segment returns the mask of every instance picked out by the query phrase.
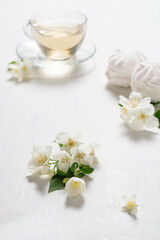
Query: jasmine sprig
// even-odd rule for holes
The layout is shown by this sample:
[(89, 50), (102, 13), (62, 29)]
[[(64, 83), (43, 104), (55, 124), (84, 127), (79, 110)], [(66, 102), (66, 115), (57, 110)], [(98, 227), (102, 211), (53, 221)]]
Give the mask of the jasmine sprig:
[(30, 78), (32, 75), (32, 64), (30, 60), (29, 59), (25, 59), (23, 60), (11, 61), (8, 65), (7, 71), (8, 71), (11, 76), (11, 78), (14, 78), (20, 81)]
[(154, 115), (155, 110), (153, 104), (151, 104), (151, 98), (148, 97), (143, 99), (141, 94), (137, 92), (131, 92), (128, 99), (123, 96), (119, 96), (120, 100), (119, 101), (119, 105), (121, 108), (121, 116), (131, 130), (137, 131), (141, 131), (143, 130), (152, 132), (157, 133), (159, 132), (158, 128), (160, 124), (160, 112), (156, 112)]
[(34, 146), (32, 153), (32, 159), (30, 163), (30, 168), (35, 169), (33, 170), (42, 174), (49, 175), (50, 179), (50, 184), (48, 192), (59, 190), (65, 188), (69, 196), (77, 196), (85, 191), (85, 182), (81, 179), (83, 176), (91, 174), (94, 170), (93, 165), (97, 162), (97, 158), (95, 154), (95, 150), (96, 144), (86, 144), (82, 143), (79, 139), (79, 132), (69, 134), (67, 133), (62, 133), (58, 134), (54, 142), (60, 147), (58, 151), (53, 151), (53, 148), (50, 146), (43, 147), (39, 146), (39, 147)]

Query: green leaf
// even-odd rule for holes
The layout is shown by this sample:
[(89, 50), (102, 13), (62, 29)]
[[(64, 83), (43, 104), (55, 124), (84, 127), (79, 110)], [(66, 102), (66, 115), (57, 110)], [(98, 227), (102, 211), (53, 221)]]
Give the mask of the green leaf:
[(69, 173), (69, 171), (66, 173), (62, 171), (59, 169), (57, 169), (57, 175), (65, 177), (68, 177)]
[(160, 102), (155, 102), (157, 103), (151, 102), (151, 104), (155, 106), (156, 105), (160, 104)]
[(74, 162), (71, 167), (70, 169), (73, 174), (75, 175), (75, 172), (78, 167), (79, 169), (79, 164), (76, 162)]
[[(58, 143), (59, 147), (61, 148), (63, 145), (64, 144)], [(52, 142), (57, 143), (57, 141), (55, 140)]]
[(82, 178), (85, 174), (81, 172), (77, 173), (79, 174), (74, 175), (75, 177)]
[(80, 171), (84, 174), (91, 174), (94, 170), (94, 168), (93, 168), (88, 165), (81, 165), (80, 167)]
[(63, 145), (64, 144), (58, 143), (59, 147), (61, 148)]
[(69, 180), (71, 178), (64, 178), (63, 183), (66, 184)]
[(65, 177), (69, 177), (69, 178), (73, 176), (72, 171), (71, 173), (70, 168), (67, 173), (64, 172), (57, 168), (57, 175)]
[(64, 177), (56, 175), (57, 176), (55, 176), (51, 179), (49, 188), (48, 193), (52, 192), (53, 191), (60, 190), (65, 188), (65, 184), (63, 183)]
[(79, 164), (76, 162), (74, 162), (71, 167), (70, 170), (75, 177), (77, 177), (82, 178), (85, 174), (81, 172), (80, 167), (79, 169)]
[[(159, 125), (160, 123), (160, 110), (159, 110), (153, 115), (159, 120)], [(160, 129), (160, 124), (159, 127)]]
[(121, 104), (117, 104), (121, 107), (123, 107), (123, 105)]
[(13, 61), (8, 64), (17, 64), (15, 63), (17, 62)]

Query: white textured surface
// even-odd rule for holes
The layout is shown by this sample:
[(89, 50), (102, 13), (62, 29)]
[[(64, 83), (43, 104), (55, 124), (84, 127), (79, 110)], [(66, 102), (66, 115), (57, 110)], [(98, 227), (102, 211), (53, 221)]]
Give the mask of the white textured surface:
[[(160, 168), (159, 149), (160, 137), (147, 133), (134, 133), (125, 127), (119, 116), (119, 109), (117, 105), (118, 97), (118, 88), (106, 86), (107, 81), (104, 73), (106, 69), (107, 59), (109, 55), (115, 48), (137, 50), (144, 52), (152, 61), (160, 60), (159, 1), (120, 0), (106, 1), (87, 0), (35, 1), (5, 0), (1, 4), (1, 38), (0, 122), (0, 181), (1, 185), (0, 198), (0, 240), (44, 240), (49, 239), (64, 240), (83, 240), (160, 240)], [(7, 80), (7, 75), (5, 71), (7, 63), (15, 57), (15, 47), (24, 38), (21, 28), (24, 21), (31, 16), (40, 11), (54, 8), (60, 6), (64, 7), (66, 4), (70, 8), (85, 12), (89, 19), (88, 32), (88, 38), (92, 38), (98, 49), (96, 56), (97, 64), (96, 68), (92, 73), (68, 82), (60, 83), (49, 83), (36, 80), (20, 84), (15, 83)], [(83, 130), (85, 140), (97, 140), (101, 143), (100, 160), (100, 166), (92, 176), (93, 180), (88, 182), (87, 191), (83, 198), (67, 200), (65, 191), (60, 191), (47, 195), (48, 183), (39, 181), (33, 178), (27, 178), (26, 166), (30, 156), (30, 151), (34, 143), (41, 144), (48, 144), (58, 132), (64, 130)], [(139, 205), (137, 221), (120, 211), (122, 196), (136, 193)], [(121, 92), (128, 91), (121, 88)]]

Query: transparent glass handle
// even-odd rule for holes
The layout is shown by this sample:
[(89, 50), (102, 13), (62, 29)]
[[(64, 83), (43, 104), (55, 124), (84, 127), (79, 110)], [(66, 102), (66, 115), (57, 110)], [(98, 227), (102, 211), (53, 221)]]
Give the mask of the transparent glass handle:
[(30, 29), (30, 24), (31, 24), (30, 20), (27, 20), (26, 24), (23, 26), (23, 30), (26, 36), (30, 38), (31, 39), (33, 39)]

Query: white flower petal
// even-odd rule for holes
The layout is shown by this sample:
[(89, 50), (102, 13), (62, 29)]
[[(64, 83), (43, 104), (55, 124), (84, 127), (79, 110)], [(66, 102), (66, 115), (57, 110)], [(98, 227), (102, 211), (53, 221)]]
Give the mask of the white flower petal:
[(138, 110), (137, 113), (139, 111), (138, 115), (140, 113), (147, 115), (153, 115), (155, 110), (152, 104), (145, 104), (143, 105), (144, 106), (140, 105)]
[(135, 131), (140, 131), (144, 130), (144, 125), (142, 121), (140, 119), (139, 121), (137, 117), (135, 117), (130, 120), (131, 121), (126, 122), (127, 124), (130, 128), (131, 129)]
[(41, 164), (34, 158), (32, 158), (28, 163), (28, 167), (31, 168), (37, 167), (37, 168), (43, 165)]
[(56, 137), (56, 140), (58, 143), (65, 144), (67, 143), (69, 136), (69, 134), (64, 132), (59, 133)]
[(137, 117), (141, 115), (147, 115), (145, 116), (152, 115), (154, 114), (154, 108), (152, 104), (148, 104), (148, 103), (146, 104), (139, 104), (139, 106), (135, 108), (129, 109), (128, 108), (126, 116), (128, 114), (129, 119), (132, 117)]
[(92, 150), (91, 145), (87, 144), (81, 144), (78, 148), (78, 152), (83, 154), (83, 153), (87, 155), (88, 154), (89, 155), (90, 154)]
[(79, 141), (81, 136), (81, 132), (80, 131), (76, 131), (74, 132), (70, 132), (70, 134), (69, 134), (71, 139), (73, 139), (75, 141)]
[(135, 99), (137, 99), (139, 102), (142, 98), (142, 97), (141, 93), (135, 92), (134, 91), (130, 93), (129, 98), (130, 100)]
[(41, 168), (41, 174), (46, 175), (44, 174), (49, 174), (50, 169), (49, 166), (45, 165)]
[(71, 149), (76, 146), (79, 146), (81, 143), (79, 141), (81, 133), (77, 131), (78, 132), (74, 132), (68, 133), (63, 132), (57, 135), (56, 140), (57, 143), (60, 143), (64, 145), (61, 148), (61, 150), (64, 150), (68, 152), (69, 154), (71, 150)]
[(124, 98), (126, 97), (120, 96), (121, 103), (122, 102), (124, 101), (123, 107), (120, 109), (121, 113), (121, 116), (130, 128), (135, 131), (139, 131), (146, 130), (154, 132), (157, 132), (158, 126), (158, 122), (153, 115), (154, 115), (155, 110), (152, 104), (150, 103), (151, 99), (150, 97), (147, 97), (143, 99), (141, 94), (136, 92), (131, 92), (129, 97), (129, 101), (130, 101), (128, 104), (128, 99)]
[(145, 122), (144, 128), (149, 131), (157, 133), (159, 132), (158, 125), (159, 127), (159, 122), (157, 118), (153, 116), (148, 116)]
[(97, 142), (91, 142), (90, 145), (92, 150), (97, 150), (99, 148), (100, 144)]
[(52, 150), (52, 146), (46, 146), (34, 145), (32, 149), (32, 155), (33, 157), (39, 155), (39, 154), (43, 154), (47, 156), (47, 158), (50, 158)]
[(151, 99), (149, 97), (142, 99), (142, 95), (139, 93), (135, 92), (131, 92), (129, 98), (130, 99), (128, 99), (123, 96), (119, 96), (120, 100), (119, 103), (123, 105), (123, 107), (127, 109), (128, 110), (133, 110), (139, 108), (140, 106), (142, 107), (146, 107), (152, 104), (150, 104)]
[(68, 172), (70, 166), (70, 162), (71, 158), (69, 154), (65, 151), (58, 151), (57, 153), (53, 154), (52, 158), (53, 160), (57, 160), (59, 161), (57, 165), (58, 169), (65, 173)]
[(120, 101), (119, 99), (119, 104), (120, 104), (124, 107), (128, 107), (130, 105), (130, 101), (126, 98), (125, 97), (120, 95), (119, 97)]
[(80, 163), (83, 165), (90, 165), (90, 167), (93, 163), (93, 157), (89, 155), (86, 155), (85, 157), (80, 160)]
[(29, 161), (28, 166), (29, 170), (33, 173), (36, 172), (40, 172), (43, 167), (50, 158), (52, 150), (52, 147), (50, 146), (46, 146), (34, 145), (31, 153), (32, 155), (32, 159)]
[(132, 114), (130, 114), (131, 112), (130, 113), (131, 110), (125, 107), (121, 107), (120, 110), (122, 119), (124, 119), (126, 121), (130, 121), (131, 117), (132, 119)]
[(149, 115), (153, 115), (155, 111), (154, 107), (151, 103), (149, 108), (148, 106), (145, 110), (145, 113)]
[(78, 156), (74, 156), (76, 157), (72, 157), (70, 160), (70, 167), (71, 167), (73, 163), (77, 162), (79, 165), (80, 163)]
[(147, 98), (143, 98), (140, 102), (140, 104), (147, 103), (149, 103), (147, 104), (151, 103), (151, 98), (149, 97), (145, 97)]
[(45, 146), (44, 151), (44, 152), (48, 159), (51, 157), (52, 150), (52, 146)]
[(30, 60), (29, 59), (25, 59), (22, 61), (23, 60), (18, 61), (17, 60), (15, 64), (10, 64), (9, 67), (9, 73), (10, 73), (12, 77), (16, 78), (20, 81), (24, 80), (25, 79), (30, 78), (32, 74), (32, 64)]
[(78, 154), (78, 147), (75, 147), (71, 148), (71, 154), (73, 158)]
[(124, 206), (122, 207), (122, 211), (125, 212), (126, 212), (131, 215), (131, 216), (136, 217), (137, 212), (138, 208), (137, 208), (138, 206), (136, 200), (136, 195), (131, 195), (133, 196), (128, 197), (130, 196), (123, 196)]
[(58, 169), (65, 173), (67, 173), (69, 169), (70, 165), (69, 163), (71, 162), (66, 163), (62, 163), (60, 160), (57, 165)]
[(92, 142), (91, 144), (90, 142), (91, 149), (92, 149), (90, 153), (90, 157), (91, 155), (93, 157), (91, 165), (96, 164), (99, 162), (97, 156), (95, 154), (95, 150), (99, 147), (99, 143), (97, 142)]
[(41, 165), (37, 164), (39, 163), (33, 159), (31, 159), (28, 163), (28, 169), (32, 174), (40, 171), (41, 169)]
[(64, 151), (59, 151), (55, 153), (53, 153), (52, 158), (54, 160), (58, 160), (58, 161), (62, 159), (63, 158), (65, 158), (67, 153)]
[(66, 185), (65, 189), (68, 194), (69, 197), (76, 197), (84, 193), (86, 189), (86, 185), (83, 179), (78, 178), (76, 177), (72, 177), (66, 184)]
[(137, 206), (129, 213), (134, 217), (138, 216), (137, 215), (138, 210)]

